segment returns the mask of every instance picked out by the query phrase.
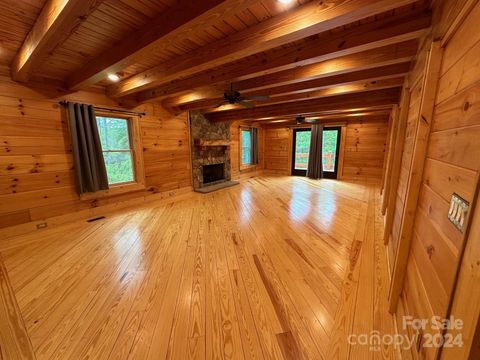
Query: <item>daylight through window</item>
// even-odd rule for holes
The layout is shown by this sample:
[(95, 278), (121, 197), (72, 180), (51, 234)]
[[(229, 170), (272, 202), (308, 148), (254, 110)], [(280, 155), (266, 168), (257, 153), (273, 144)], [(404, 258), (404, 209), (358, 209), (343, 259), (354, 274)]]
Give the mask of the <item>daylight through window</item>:
[(96, 119), (101, 142), (102, 149), (108, 177), (108, 181), (110, 185), (131, 182), (135, 180), (133, 164), (133, 157), (132, 142), (130, 138), (129, 123), (127, 119), (121, 118), (101, 117), (97, 116)]
[(249, 129), (242, 129), (241, 132), (241, 137), (242, 151), (241, 155), (242, 161), (242, 165), (250, 165), (252, 162), (252, 141), (251, 130)]

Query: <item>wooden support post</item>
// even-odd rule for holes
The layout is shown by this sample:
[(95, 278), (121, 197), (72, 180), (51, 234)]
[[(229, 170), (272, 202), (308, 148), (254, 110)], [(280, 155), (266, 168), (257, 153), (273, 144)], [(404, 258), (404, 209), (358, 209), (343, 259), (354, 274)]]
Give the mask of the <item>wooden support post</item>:
[(441, 47), (439, 41), (432, 43), (426, 64), (424, 75), (418, 123), (415, 136), (411, 167), (408, 181), (406, 198), (403, 213), (398, 245), (389, 296), (389, 311), (393, 314), (396, 310), (398, 302), (403, 286), (410, 248), (412, 234), (423, 173), (424, 166), (433, 117), (434, 108), (442, 56), (443, 49)]
[[(386, 145), (386, 151), (384, 159), (384, 165), (382, 175), (382, 181), (381, 194), (385, 194), (388, 193), (388, 189), (390, 182), (390, 174), (392, 165), (393, 153), (395, 149), (394, 146), (396, 134), (396, 130), (398, 126), (398, 106), (394, 105), (390, 115), (389, 123), (389, 127)], [(386, 207), (388, 201), (388, 197), (383, 196), (382, 205), (382, 215), (385, 215)]]
[(400, 109), (398, 119), (398, 125), (394, 148), (392, 155), (392, 168), (390, 173), (389, 188), (385, 190), (384, 199), (386, 198), (386, 215), (384, 233), (384, 244), (388, 243), (390, 234), (393, 224), (397, 191), (401, 166), (403, 150), (406, 132), (410, 100), (410, 89), (405, 86), (400, 104)]

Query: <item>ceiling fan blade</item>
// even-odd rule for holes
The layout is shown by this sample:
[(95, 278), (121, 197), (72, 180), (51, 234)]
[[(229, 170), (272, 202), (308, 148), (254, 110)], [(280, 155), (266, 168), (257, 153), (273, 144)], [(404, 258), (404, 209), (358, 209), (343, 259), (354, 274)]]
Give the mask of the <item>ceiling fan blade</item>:
[(255, 104), (249, 101), (247, 101), (241, 100), (243, 101), (239, 101), (238, 103), (246, 108), (254, 108), (255, 106)]
[(218, 108), (225, 105), (226, 104), (225, 101), (216, 106), (213, 108)]
[(250, 96), (252, 97), (247, 97), (244, 99), (248, 100), (265, 101), (271, 100), (269, 96)]

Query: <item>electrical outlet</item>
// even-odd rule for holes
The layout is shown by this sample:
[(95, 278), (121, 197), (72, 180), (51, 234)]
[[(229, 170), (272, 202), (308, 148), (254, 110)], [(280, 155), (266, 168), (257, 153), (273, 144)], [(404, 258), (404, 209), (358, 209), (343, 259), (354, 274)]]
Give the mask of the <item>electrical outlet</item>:
[(453, 192), (451, 199), (448, 215), (449, 220), (463, 233), (465, 229), (466, 225), (466, 221), (469, 207), (469, 203), (457, 194)]
[(36, 225), (37, 229), (42, 229), (47, 227), (48, 226), (46, 222), (42, 222), (44, 223), (39, 223)]

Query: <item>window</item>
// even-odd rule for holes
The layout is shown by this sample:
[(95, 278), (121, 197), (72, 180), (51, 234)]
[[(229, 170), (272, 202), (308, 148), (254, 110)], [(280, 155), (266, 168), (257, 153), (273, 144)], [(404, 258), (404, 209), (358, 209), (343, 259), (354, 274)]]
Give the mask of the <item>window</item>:
[(109, 185), (127, 183), (135, 181), (134, 166), (134, 155), (131, 136), (131, 132), (129, 128), (129, 120), (124, 118), (117, 118), (96, 116), (96, 119), (107, 173)]
[(242, 165), (250, 165), (252, 162), (252, 140), (251, 129), (241, 129), (241, 159)]

